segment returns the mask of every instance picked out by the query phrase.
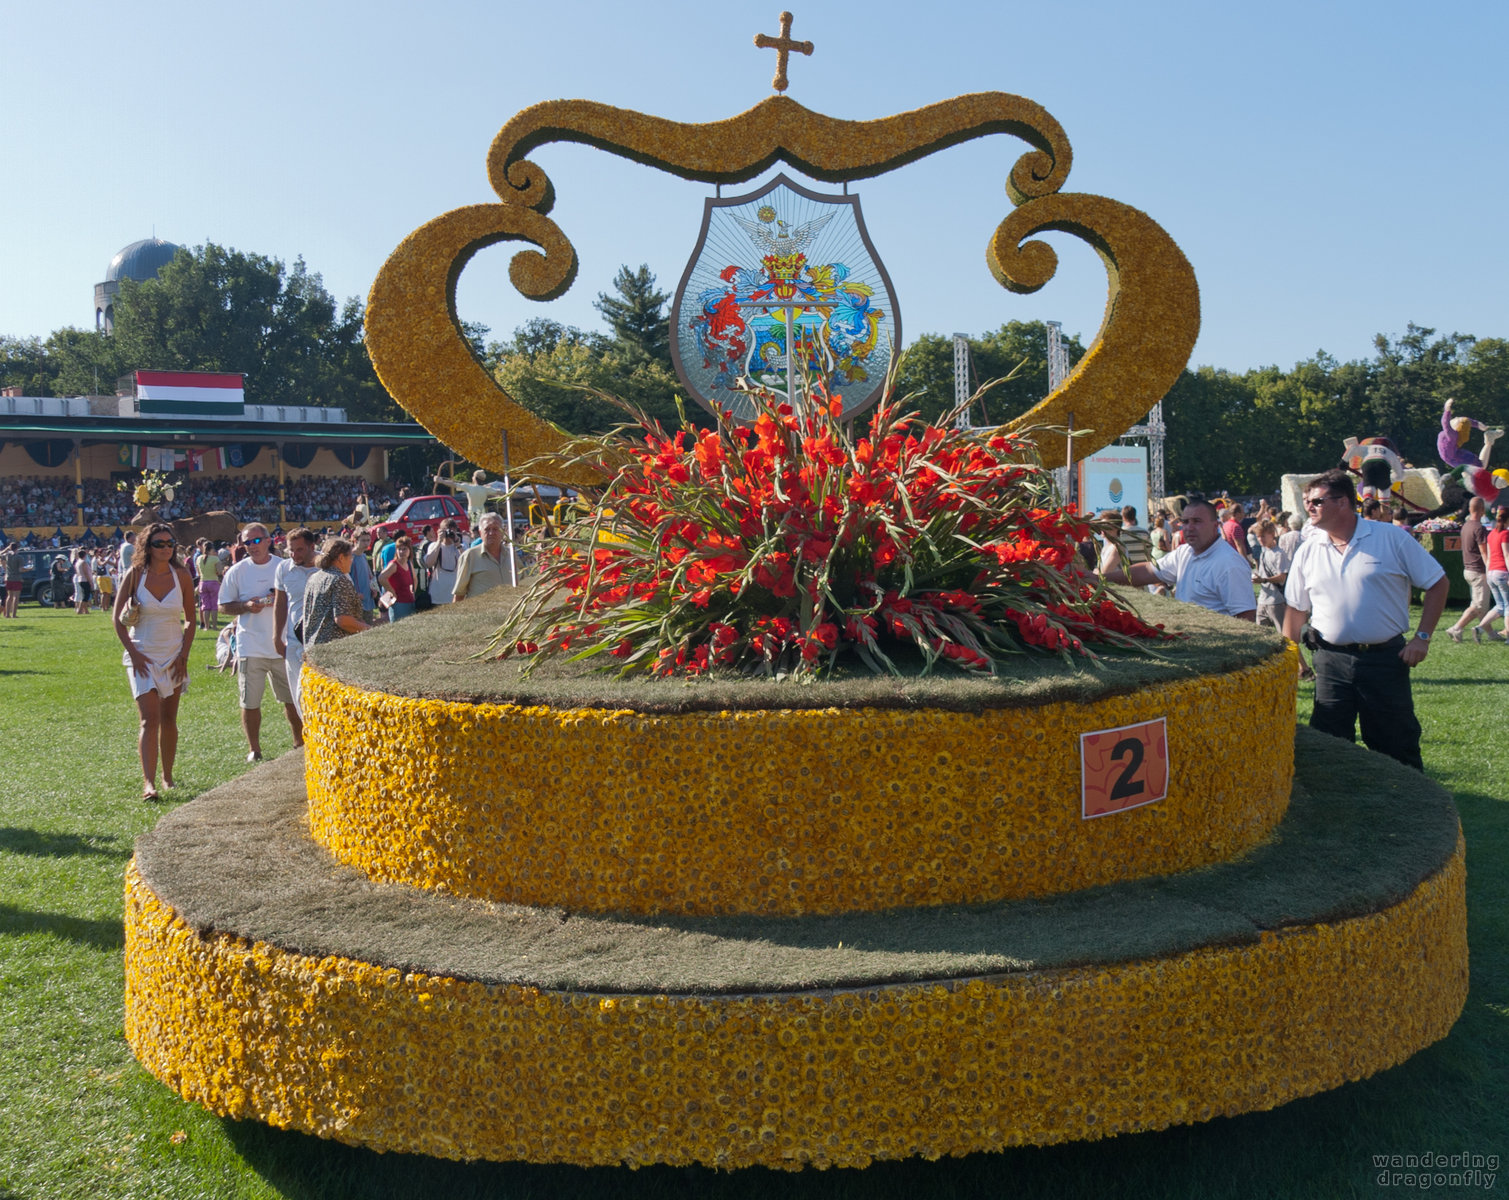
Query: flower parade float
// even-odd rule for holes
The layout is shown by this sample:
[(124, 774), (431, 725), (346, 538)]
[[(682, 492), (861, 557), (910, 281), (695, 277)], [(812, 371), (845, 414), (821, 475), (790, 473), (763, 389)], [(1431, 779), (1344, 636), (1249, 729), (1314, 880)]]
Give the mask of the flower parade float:
[[(530, 1162), (830, 1166), (1100, 1137), (1264, 1109), (1375, 1073), (1447, 1034), (1467, 990), (1463, 843), (1451, 797), (1415, 771), (1294, 725), (1297, 660), (1282, 637), (1193, 608), (1104, 589), (1075, 560), (1089, 524), (1050, 502), (1043, 461), (1060, 462), (1128, 426), (1162, 395), (1187, 358), (1199, 320), (1192, 271), (1170, 238), (1142, 213), (1102, 198), (1061, 194), (1070, 150), (1053, 118), (1022, 98), (988, 93), (873, 122), (834, 121), (777, 96), (732, 121), (693, 127), (579, 101), (537, 105), (504, 126), (489, 161), (500, 203), (456, 210), (410, 235), (378, 276), (369, 305), (368, 342), (383, 383), (448, 446), (498, 472), (528, 458), (537, 473), (589, 489), (595, 502), (539, 551), (537, 580), (309, 652), (303, 678), (307, 745), (172, 812), (138, 844), (126, 881), (126, 1035), (137, 1057), (166, 1085), (212, 1111), (383, 1150)], [(453, 310), (459, 266), (482, 245), (523, 238), (511, 275), (526, 296), (559, 295), (576, 271), (571, 244), (548, 217), (550, 181), (524, 154), (549, 140), (576, 140), (719, 184), (752, 177), (778, 158), (834, 182), (874, 176), (966, 138), (1001, 131), (1033, 143), (1009, 176), (1014, 209), (988, 244), (991, 268), (1010, 289), (1033, 290), (1053, 274), (1052, 250), (1022, 239), (1049, 227), (1085, 236), (1106, 260), (1112, 296), (1096, 343), (1064, 385), (1015, 425), (984, 432), (929, 426), (886, 399), (862, 422), (828, 374), (782, 396), (754, 388), (747, 421), (573, 441), (509, 401), (464, 349)], [(786, 322), (784, 360), (792, 373), (800, 324)]]

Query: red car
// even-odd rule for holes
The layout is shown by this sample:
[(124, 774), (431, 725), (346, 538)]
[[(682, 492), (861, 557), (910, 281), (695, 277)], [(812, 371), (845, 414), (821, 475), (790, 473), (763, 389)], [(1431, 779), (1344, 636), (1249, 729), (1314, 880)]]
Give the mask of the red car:
[(438, 526), (446, 517), (454, 520), (463, 534), (469, 534), (471, 527), (465, 504), (458, 501), (454, 496), (437, 494), (407, 498), (399, 505), (387, 520), (372, 526), (373, 531), (395, 536), (404, 532), (418, 540), (422, 538), (423, 530), (432, 525)]

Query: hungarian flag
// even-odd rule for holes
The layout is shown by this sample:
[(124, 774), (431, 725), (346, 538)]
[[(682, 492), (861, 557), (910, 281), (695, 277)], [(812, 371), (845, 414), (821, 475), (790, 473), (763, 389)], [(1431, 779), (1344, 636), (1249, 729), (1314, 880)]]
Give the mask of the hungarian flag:
[(241, 415), (244, 411), (244, 376), (240, 374), (219, 374), (200, 372), (167, 372), (138, 370), (134, 373), (139, 410), (144, 413), (180, 413)]

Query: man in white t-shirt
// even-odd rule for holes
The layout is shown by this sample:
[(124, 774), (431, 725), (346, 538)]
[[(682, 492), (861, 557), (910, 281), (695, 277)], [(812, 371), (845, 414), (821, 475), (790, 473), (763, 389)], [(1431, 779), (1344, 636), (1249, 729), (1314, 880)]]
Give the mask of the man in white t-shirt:
[(1108, 564), (1103, 576), (1112, 583), (1161, 584), (1171, 587), (1176, 599), (1250, 622), (1255, 619), (1256, 608), (1250, 564), (1223, 538), (1214, 506), (1206, 501), (1194, 501), (1186, 505), (1182, 513), (1184, 542), (1157, 562), (1136, 563), (1124, 569), (1118, 563)]
[(255, 522), (244, 529), (240, 538), (248, 556), (228, 568), (221, 584), (218, 603), (220, 613), (236, 618), (238, 689), (243, 728), (249, 745), (248, 762), (261, 761), (261, 705), (266, 686), (270, 681), (275, 697), (284, 704), (296, 747), (303, 745), (303, 724), (290, 692), (285, 662), (275, 649), (275, 583), (279, 560), (271, 556), (271, 538), (265, 526)]
[(486, 511), (486, 501), (499, 497), (500, 493), (486, 483), (486, 473), (480, 469), (473, 473), (471, 484), (444, 478), (437, 474), (433, 478), (437, 485), (449, 487), (466, 496), (470, 522), (475, 526)]
[(299, 685), (305, 646), (297, 633), (303, 618), (305, 589), (309, 578), (315, 574), (315, 533), (306, 527), (299, 527), (290, 532), (287, 541), (289, 558), (279, 561), (275, 575), (274, 648), (284, 660), (288, 682), (297, 708), (302, 716)]
[(1292, 561), (1292, 555), (1285, 553), (1279, 545), (1276, 526), (1265, 517), (1254, 524), (1259, 544), (1258, 559), (1252, 578), (1260, 584), (1257, 621), (1258, 625), (1269, 624), (1279, 632), (1283, 632), (1286, 603), (1283, 590)]

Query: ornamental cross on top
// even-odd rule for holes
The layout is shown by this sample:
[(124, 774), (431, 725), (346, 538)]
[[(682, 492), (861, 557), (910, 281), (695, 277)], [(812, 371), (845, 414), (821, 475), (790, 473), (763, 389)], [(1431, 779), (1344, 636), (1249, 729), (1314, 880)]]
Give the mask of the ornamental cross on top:
[(813, 53), (814, 45), (809, 41), (796, 41), (789, 37), (794, 15), (788, 11), (779, 13), (780, 33), (779, 37), (762, 34), (755, 34), (754, 43), (757, 48), (775, 48), (778, 53), (778, 65), (772, 81), (773, 88), (778, 92), (784, 92), (788, 86), (788, 79), (787, 75), (789, 54), (793, 51), (809, 56)]

